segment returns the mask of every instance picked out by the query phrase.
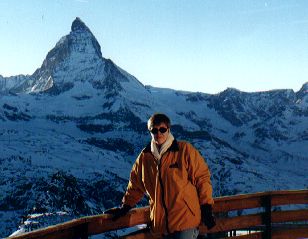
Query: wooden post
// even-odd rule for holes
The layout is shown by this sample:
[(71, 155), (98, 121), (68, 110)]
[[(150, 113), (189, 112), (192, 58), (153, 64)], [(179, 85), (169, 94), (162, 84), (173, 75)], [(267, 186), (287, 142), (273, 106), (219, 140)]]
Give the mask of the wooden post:
[(264, 207), (265, 211), (262, 217), (262, 222), (265, 226), (265, 230), (263, 234), (263, 238), (266, 239), (271, 239), (271, 230), (272, 232), (271, 223), (271, 195), (269, 194), (270, 195), (266, 195), (261, 198), (261, 205)]
[(75, 227), (74, 234), (74, 239), (88, 239), (88, 223), (84, 223), (82, 224), (81, 224)]

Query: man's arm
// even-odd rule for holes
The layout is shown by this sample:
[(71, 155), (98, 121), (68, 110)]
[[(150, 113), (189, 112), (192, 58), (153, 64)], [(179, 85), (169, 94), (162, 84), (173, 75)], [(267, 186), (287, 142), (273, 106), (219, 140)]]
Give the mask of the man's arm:
[(144, 185), (142, 181), (142, 162), (141, 157), (142, 159), (142, 152), (138, 157), (132, 168), (130, 175), (130, 177), (126, 192), (122, 200), (122, 203), (130, 206), (133, 207), (141, 200), (144, 195), (145, 191)]
[(190, 178), (192, 182), (195, 186), (198, 192), (200, 204), (212, 204), (214, 203), (212, 195), (213, 189), (212, 191), (211, 175), (210, 171), (206, 162), (199, 152), (199, 151), (194, 148), (191, 144), (188, 144), (188, 165), (189, 165), (188, 169), (188, 173)]
[(216, 224), (215, 218), (213, 214), (212, 206), (214, 202), (212, 195), (212, 186), (210, 176), (211, 176), (210, 171), (207, 164), (204, 159), (201, 155), (198, 150), (197, 150), (191, 145), (189, 145), (189, 149), (190, 155), (188, 160), (190, 161), (189, 163), (190, 167), (189, 168), (189, 172), (192, 182), (195, 186), (198, 192), (199, 199), (201, 212), (201, 220), (207, 227), (209, 229), (213, 228)]
[(143, 196), (145, 191), (142, 181), (142, 177), (141, 172), (142, 172), (140, 162), (139, 164), (140, 159), (140, 155), (136, 161), (132, 168), (130, 176), (130, 179), (128, 184), (127, 189), (122, 200), (122, 205), (119, 207), (112, 208), (105, 211), (104, 214), (111, 214), (114, 221), (128, 213), (128, 211), (136, 205), (140, 200)]

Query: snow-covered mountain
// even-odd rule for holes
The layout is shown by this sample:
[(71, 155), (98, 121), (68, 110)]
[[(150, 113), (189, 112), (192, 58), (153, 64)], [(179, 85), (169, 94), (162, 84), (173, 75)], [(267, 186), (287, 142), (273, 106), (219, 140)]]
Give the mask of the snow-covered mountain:
[(146, 124), (148, 117), (155, 112), (163, 112), (170, 116), (173, 125), (172, 132), (177, 138), (190, 141), (199, 149), (207, 161), (211, 169), (215, 196), (270, 190), (307, 188), (306, 174), (308, 166), (308, 82), (297, 92), (290, 90), (275, 90), (266, 92), (248, 93), (229, 88), (218, 94), (212, 95), (199, 92), (188, 92), (145, 86), (135, 78), (110, 60), (103, 57), (99, 43), (89, 29), (80, 19), (76, 18), (72, 24), (71, 32), (62, 38), (48, 54), (42, 65), (31, 75), (21, 75), (9, 77), (0, 77), (0, 214), (0, 237), (7, 236), (18, 228), (19, 221), (36, 212), (42, 215), (55, 215), (63, 211), (68, 218), (100, 213), (106, 208), (119, 204), (127, 183), (131, 167), (137, 155), (149, 140)]

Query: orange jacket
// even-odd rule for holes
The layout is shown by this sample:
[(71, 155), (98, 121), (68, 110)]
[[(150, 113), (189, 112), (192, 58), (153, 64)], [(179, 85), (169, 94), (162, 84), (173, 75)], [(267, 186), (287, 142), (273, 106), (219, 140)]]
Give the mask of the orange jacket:
[(213, 204), (211, 180), (210, 179), (210, 172), (205, 161), (196, 149), (190, 144), (186, 142), (178, 142), (174, 140), (171, 146), (162, 156), (160, 165), (151, 153), (150, 144), (139, 155), (132, 169), (127, 189), (122, 201), (126, 205), (134, 206), (143, 196), (145, 192), (149, 195), (151, 226), (153, 231), (164, 234), (198, 227), (201, 221), (201, 216), (200, 205), (208, 203)]

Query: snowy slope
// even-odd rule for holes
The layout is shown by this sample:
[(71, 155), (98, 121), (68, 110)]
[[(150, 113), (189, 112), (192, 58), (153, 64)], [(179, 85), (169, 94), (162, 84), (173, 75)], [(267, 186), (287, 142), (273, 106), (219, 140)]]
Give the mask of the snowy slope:
[(99, 44), (89, 29), (80, 19), (76, 18), (73, 23), (69, 34), (63, 37), (47, 55), (41, 67), (29, 76), (18, 75), (7, 78), (0, 76), (0, 201), (0, 236), (6, 236), (16, 230), (22, 217), (39, 213), (51, 213), (55, 215), (52, 220), (47, 219), (40, 223), (43, 227), (48, 220), (53, 223), (61, 221), (61, 217), (57, 218), (57, 212), (65, 212), (68, 218), (98, 213), (119, 203), (125, 189), (131, 167), (137, 155), (149, 140), (146, 124), (148, 117), (155, 112), (165, 112), (172, 120), (172, 132), (179, 139), (188, 140), (199, 149), (207, 161), (211, 169), (215, 196), (271, 190), (307, 188), (305, 177), (307, 169), (308, 149), (308, 83), (305, 83), (300, 91), (284, 90), (250, 93), (242, 92), (235, 89), (228, 89), (218, 94), (212, 95), (199, 92), (187, 92), (144, 85), (109, 59), (104, 58)]

